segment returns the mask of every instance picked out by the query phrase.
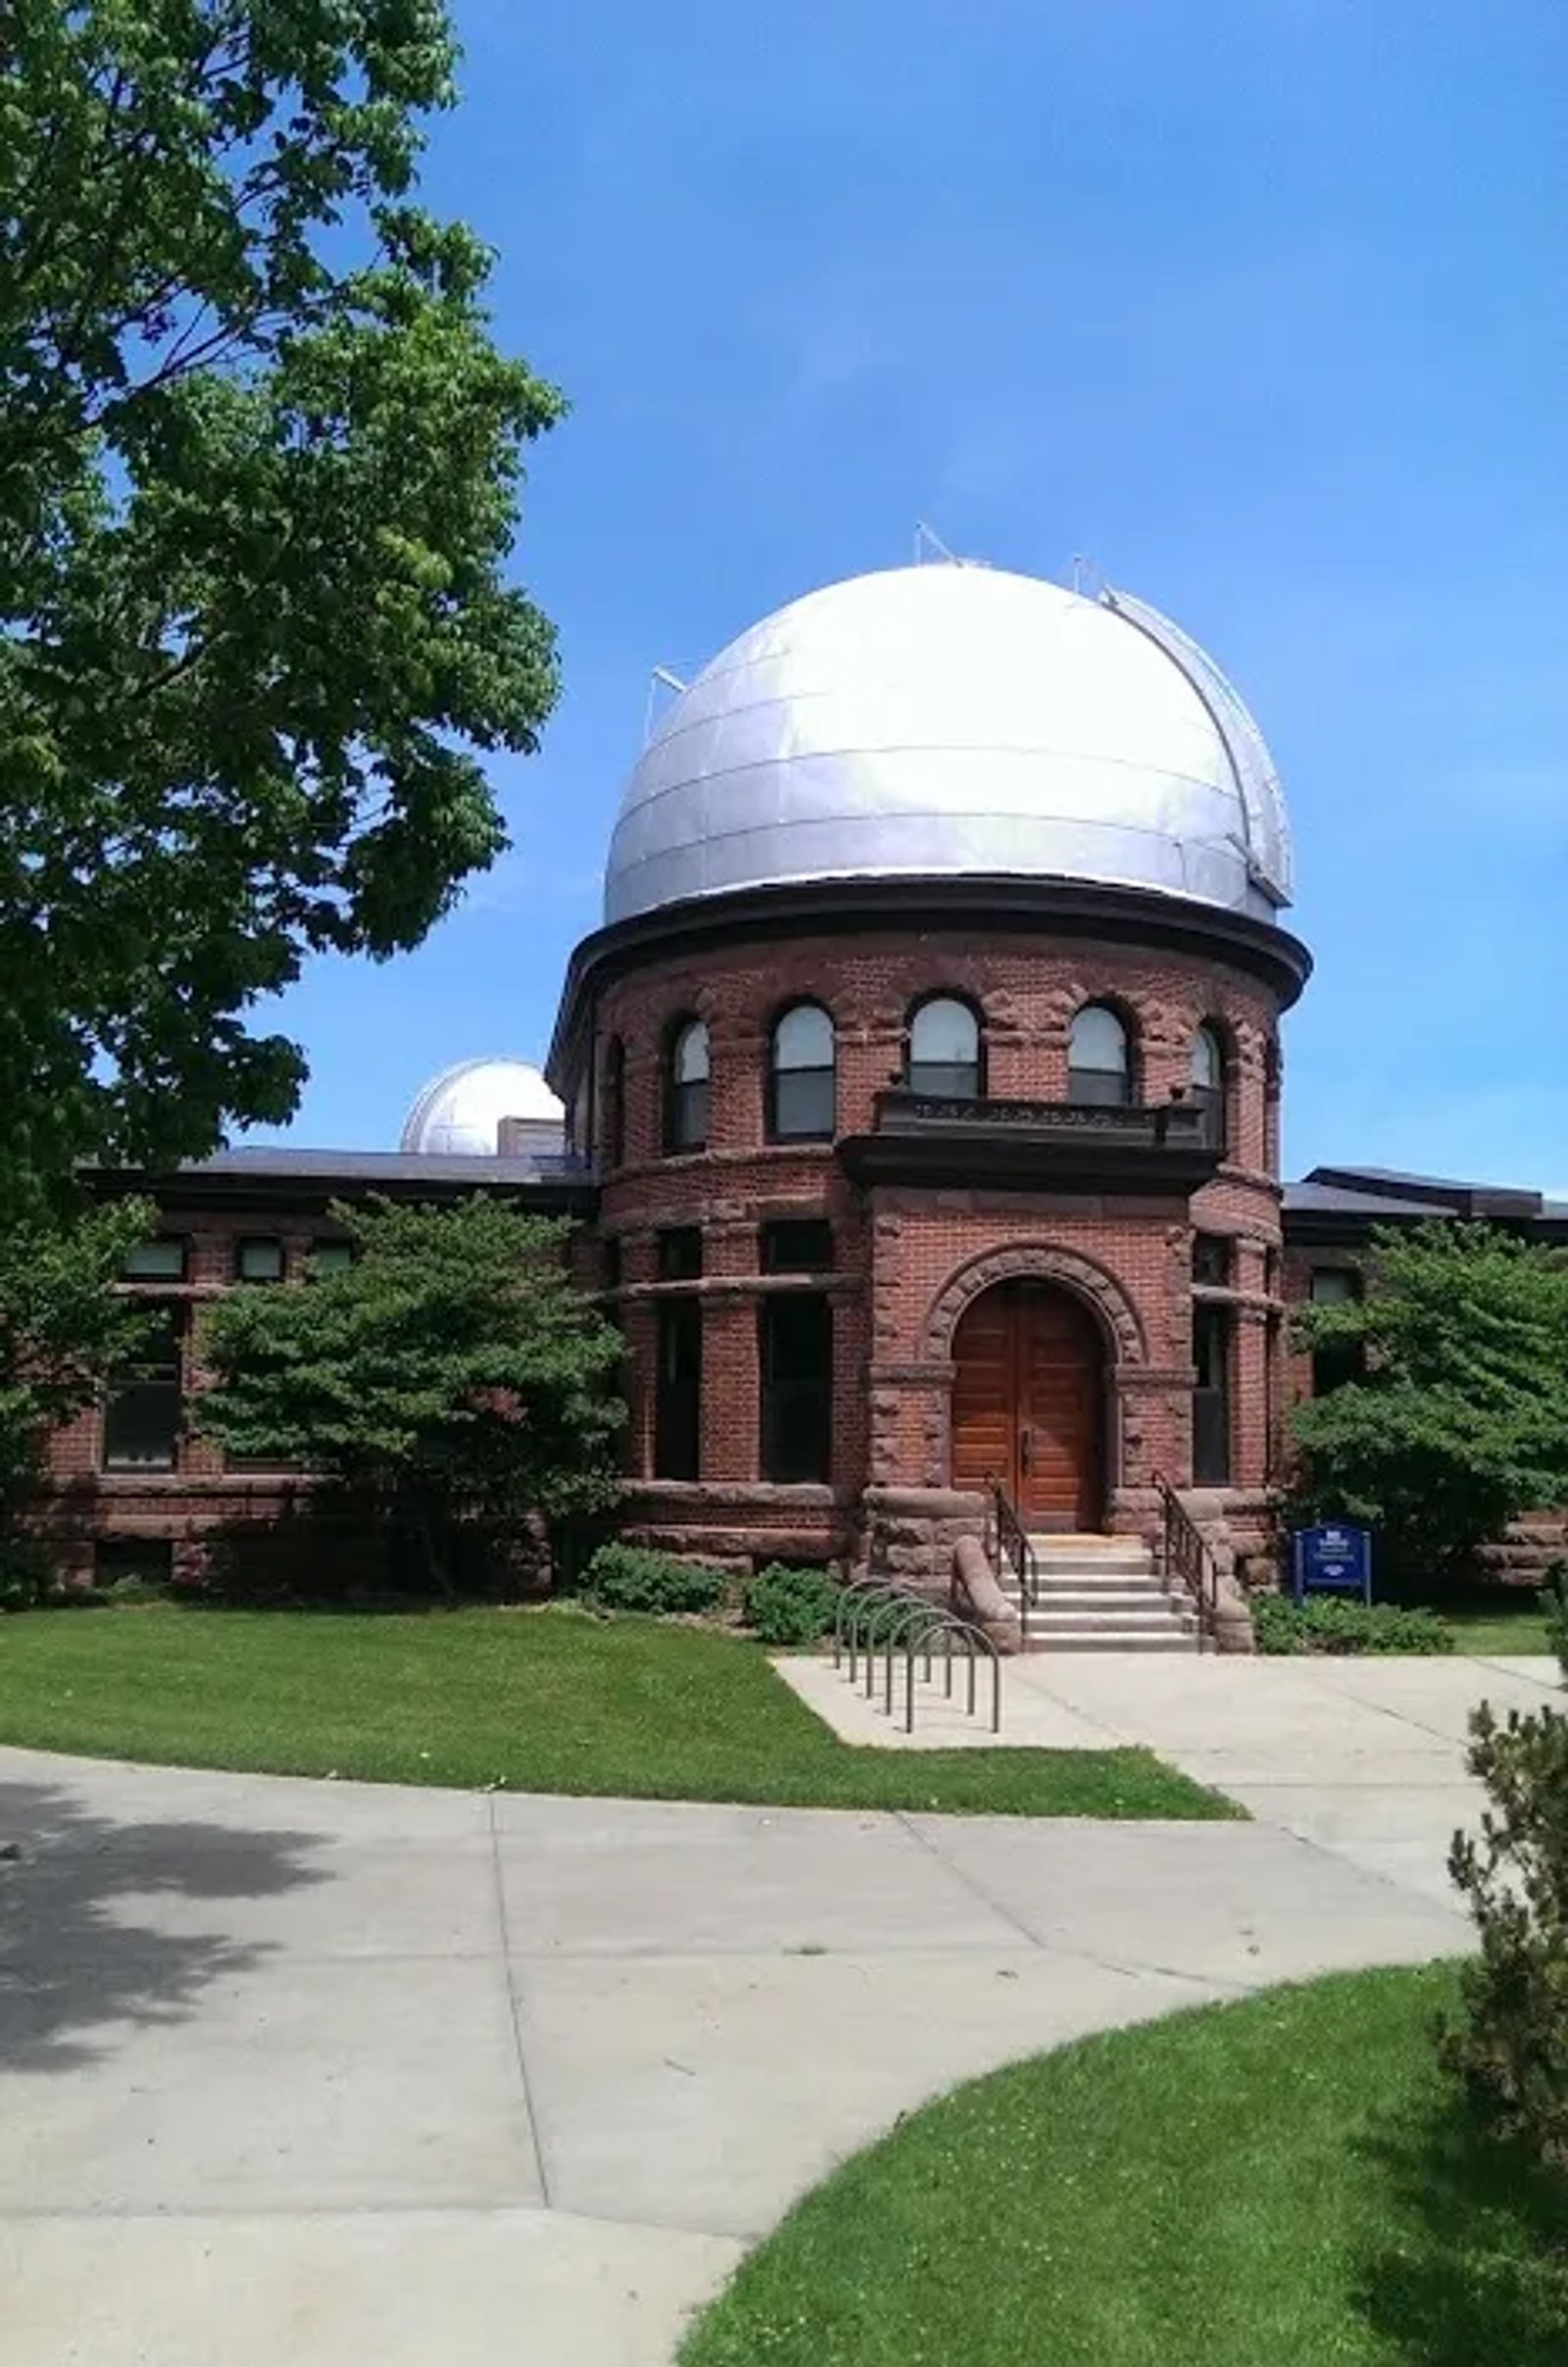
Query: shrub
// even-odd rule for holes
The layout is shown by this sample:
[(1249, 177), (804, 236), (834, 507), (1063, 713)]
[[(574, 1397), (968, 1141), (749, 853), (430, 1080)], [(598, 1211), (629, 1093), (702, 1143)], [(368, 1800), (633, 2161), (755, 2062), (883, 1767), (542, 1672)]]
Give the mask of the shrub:
[(718, 1607), (726, 1594), (726, 1579), (720, 1571), (694, 1564), (666, 1553), (611, 1542), (597, 1549), (584, 1571), (581, 1589), (584, 1598), (603, 1608), (664, 1615), (710, 1612)]
[(844, 1591), (840, 1582), (825, 1571), (770, 1563), (748, 1583), (744, 1592), (745, 1619), (764, 1644), (775, 1646), (803, 1645), (820, 1640), (832, 1628)]
[[(1468, 1764), (1489, 1795), (1479, 1835), (1455, 1834), (1448, 1868), (1479, 1928), (1479, 1954), (1460, 1974), (1465, 2020), (1441, 2034), (1442, 2056), (1463, 2083), (1485, 2125), (1503, 2140), (1523, 2142), (1546, 2161), (1568, 2166), (1568, 1714), (1552, 1704), (1528, 1712), (1510, 1710), (1501, 1722), (1485, 1701), (1472, 1716)], [(1568, 1680), (1568, 1583), (1560, 1571), (1544, 1601), (1564, 1675)]]
[(1391, 1653), (1440, 1654), (1453, 1651), (1453, 1628), (1436, 1612), (1387, 1603), (1366, 1604), (1330, 1598), (1310, 1598), (1299, 1605), (1283, 1595), (1267, 1594), (1254, 1600), (1251, 1606), (1255, 1640), (1260, 1652), (1271, 1655)]

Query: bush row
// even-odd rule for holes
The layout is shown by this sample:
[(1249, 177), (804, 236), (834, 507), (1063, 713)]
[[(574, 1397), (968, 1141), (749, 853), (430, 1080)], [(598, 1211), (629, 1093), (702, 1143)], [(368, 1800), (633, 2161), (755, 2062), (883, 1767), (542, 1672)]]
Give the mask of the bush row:
[[(696, 1564), (668, 1553), (611, 1542), (598, 1548), (584, 1569), (576, 1589), (584, 1602), (597, 1608), (669, 1616), (712, 1614), (732, 1599), (732, 1583), (723, 1572)], [(773, 1563), (740, 1585), (736, 1601), (745, 1622), (764, 1644), (776, 1646), (806, 1645), (819, 1640), (831, 1630), (844, 1588), (829, 1572)]]
[(1264, 1595), (1253, 1600), (1251, 1609), (1257, 1650), (1264, 1654), (1358, 1654), (1363, 1653), (1443, 1654), (1454, 1650), (1454, 1630), (1437, 1612), (1386, 1603), (1367, 1604), (1333, 1599), (1311, 1598), (1298, 1605), (1284, 1595)]

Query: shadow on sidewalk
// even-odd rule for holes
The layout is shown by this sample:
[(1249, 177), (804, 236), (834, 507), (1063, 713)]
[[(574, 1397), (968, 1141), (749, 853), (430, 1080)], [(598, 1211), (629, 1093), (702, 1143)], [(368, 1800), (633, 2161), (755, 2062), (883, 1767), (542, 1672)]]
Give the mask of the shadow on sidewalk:
[(55, 2071), (99, 2059), (113, 2049), (113, 2022), (171, 2023), (188, 2016), (203, 1986), (246, 1971), (272, 1951), (270, 1944), (237, 1940), (221, 1932), (176, 1935), (137, 1917), (136, 1904), (159, 1897), (217, 1901), (272, 1896), (329, 1878), (305, 1860), (328, 1837), (298, 1831), (255, 1831), (190, 1821), (122, 1822), (84, 1811), (62, 1786), (0, 1782), (0, 2071)]

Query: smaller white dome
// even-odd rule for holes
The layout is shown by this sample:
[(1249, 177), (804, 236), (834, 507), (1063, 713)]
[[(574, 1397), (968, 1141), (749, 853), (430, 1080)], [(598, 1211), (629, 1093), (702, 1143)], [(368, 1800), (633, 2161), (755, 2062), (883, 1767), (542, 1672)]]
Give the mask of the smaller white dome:
[[(559, 1148), (565, 1112), (536, 1064), (510, 1056), (469, 1060), (447, 1068), (425, 1085), (411, 1107), (402, 1129), (399, 1148), (408, 1155), (497, 1157), (502, 1120), (523, 1120), (530, 1128), (530, 1149)], [(545, 1129), (553, 1130), (557, 1139), (553, 1147), (542, 1138)]]

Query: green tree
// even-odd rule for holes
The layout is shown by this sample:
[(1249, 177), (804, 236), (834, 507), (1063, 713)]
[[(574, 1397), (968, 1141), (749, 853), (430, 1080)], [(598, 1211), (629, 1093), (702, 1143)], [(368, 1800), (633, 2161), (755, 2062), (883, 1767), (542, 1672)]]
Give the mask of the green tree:
[(87, 1209), (71, 1222), (50, 1221), (0, 1227), (0, 1540), (14, 1541), (17, 1524), (37, 1483), (47, 1433), (88, 1405), (109, 1376), (134, 1356), (143, 1321), (133, 1302), (115, 1288), (127, 1249), (147, 1231), (153, 1210), (144, 1203), (124, 1202)]
[[(1487, 1803), (1478, 1835), (1456, 1834), (1449, 1859), (1450, 1872), (1477, 1923), (1480, 1951), (1461, 1973), (1465, 2018), (1443, 2033), (1443, 2056), (1459, 2075), (1486, 2124), (1504, 2140), (1522, 2140), (1547, 2161), (1568, 2169), (1568, 1716), (1556, 1704), (1498, 1717), (1484, 1701), (1472, 1717), (1469, 1769), (1486, 1786)], [(1565, 1683), (1568, 1679), (1568, 1571), (1560, 1568), (1544, 1602)]]
[(562, 1251), (570, 1228), (478, 1196), (445, 1208), (400, 1207), (379, 1199), (333, 1210), (356, 1246), (355, 1262), (292, 1288), (238, 1287), (211, 1306), (202, 1327), (201, 1356), (213, 1379), (194, 1403), (194, 1423), (232, 1452), (313, 1468), (338, 1482), (372, 1518), (416, 1542), (429, 1579), (450, 1593), (462, 1567), (465, 1533), (508, 1533), (534, 1511), (550, 1516), (608, 1504), (615, 1492), (610, 1447), (624, 1412), (612, 1391), (622, 1343), (569, 1275)]
[(1293, 1426), (1300, 1456), (1298, 1493), (1303, 1510), (1365, 1522), (1378, 1531), (1385, 1566), (1424, 1584), (1463, 1577), (1481, 1547), (1522, 1512), (1568, 1502), (1568, 1258), (1483, 1225), (1434, 1222), (1403, 1233), (1389, 1228), (1375, 1236), (1371, 1285), (1363, 1300), (1312, 1308), (1299, 1320), (1300, 1337), (1309, 1347), (1356, 1345), (1363, 1373), (1294, 1410)]
[(246, 1021), (320, 949), (385, 955), (416, 944), (505, 839), (481, 762), (488, 751), (530, 749), (557, 691), (553, 635), (541, 613), (506, 578), (525, 442), (560, 415), (558, 394), (492, 344), (482, 304), (490, 257), (467, 227), (435, 221), (413, 201), (424, 117), (453, 103), (455, 51), (442, 0), (8, 0), (0, 13), (0, 1096), (10, 1134), (0, 1165), (0, 1217), (59, 1196), (81, 1157), (152, 1162), (207, 1152), (230, 1122), (284, 1120), (304, 1075), (298, 1047)]

